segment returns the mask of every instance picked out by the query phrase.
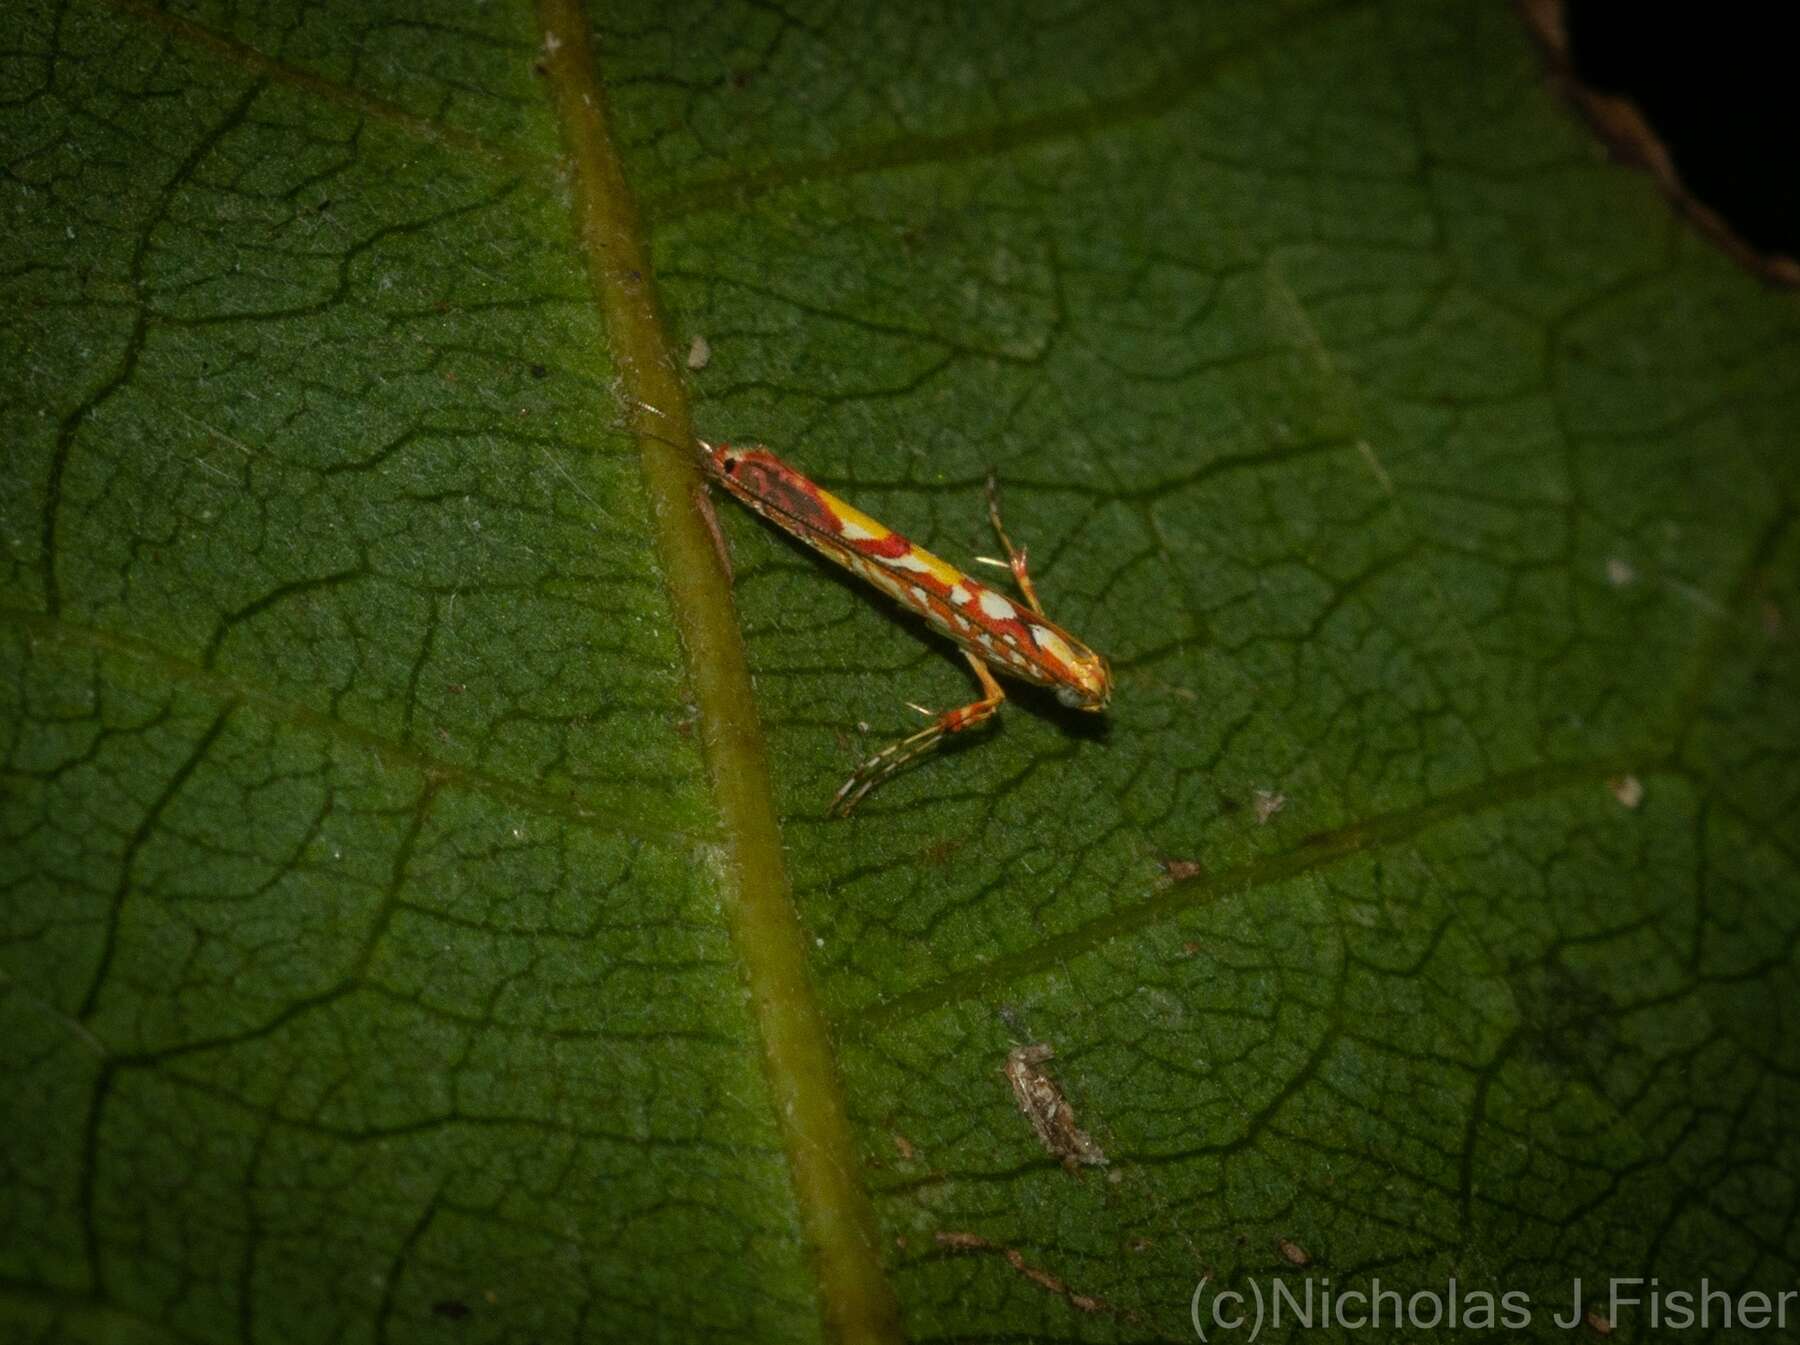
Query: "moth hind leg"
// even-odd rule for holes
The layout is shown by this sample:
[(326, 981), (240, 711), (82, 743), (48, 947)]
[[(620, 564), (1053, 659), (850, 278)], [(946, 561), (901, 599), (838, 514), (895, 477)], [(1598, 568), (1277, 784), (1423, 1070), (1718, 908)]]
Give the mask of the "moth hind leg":
[(1004, 691), (983, 663), (971, 654), (964, 653), (981, 686), (983, 695), (970, 703), (938, 714), (924, 729), (891, 744), (863, 762), (836, 793), (828, 809), (829, 817), (846, 817), (874, 788), (938, 746), (946, 736), (983, 725), (998, 711), (1005, 698)]

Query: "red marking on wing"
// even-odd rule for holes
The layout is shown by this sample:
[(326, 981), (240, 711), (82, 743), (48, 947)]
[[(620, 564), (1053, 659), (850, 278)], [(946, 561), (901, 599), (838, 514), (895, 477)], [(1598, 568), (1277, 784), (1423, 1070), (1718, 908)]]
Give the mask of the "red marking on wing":
[(841, 530), (836, 516), (819, 498), (818, 488), (773, 455), (762, 450), (742, 451), (721, 464), (720, 475), (737, 494), (749, 501), (760, 501), (804, 526), (835, 536)]
[[(1041, 645), (1032, 632), (1032, 625), (1037, 624), (1056, 631), (1074, 648), (1079, 643), (1041, 616), (1028, 617), (1023, 615), (1015, 619), (997, 619), (978, 611), (968, 614), (993, 635), (1008, 642), (1037, 668), (1048, 684), (1075, 680), (1073, 667)], [(974, 607), (979, 608), (979, 595)]]
[(914, 549), (913, 543), (897, 532), (890, 532), (887, 536), (879, 538), (869, 538), (850, 540), (849, 544), (866, 556), (883, 559), (895, 559)]
[(733, 493), (760, 510), (771, 509), (802, 526), (838, 539), (864, 556), (892, 561), (915, 549), (912, 541), (892, 530), (882, 537), (844, 538), (844, 523), (820, 488), (766, 449), (732, 450), (728, 444), (715, 445), (709, 459), (713, 474)]
[[(1053, 685), (1070, 679), (1063, 662), (1042, 648), (1032, 635), (1027, 619), (995, 619), (980, 607), (980, 593), (992, 590), (965, 574), (959, 577), (959, 584), (972, 595), (968, 602), (960, 604), (949, 600), (950, 587), (928, 574), (907, 574), (907, 579), (925, 591), (922, 599), (911, 602), (932, 625), (975, 656), (1013, 676), (1044, 685)], [(981, 643), (979, 636), (986, 635), (1002, 650), (991, 649)]]

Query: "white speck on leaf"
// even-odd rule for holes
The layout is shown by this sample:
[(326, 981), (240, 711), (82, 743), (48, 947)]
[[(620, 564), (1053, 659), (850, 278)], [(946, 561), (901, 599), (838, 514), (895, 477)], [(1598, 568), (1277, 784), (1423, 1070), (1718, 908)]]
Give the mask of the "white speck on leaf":
[(711, 348), (704, 336), (696, 335), (692, 339), (687, 356), (687, 366), (690, 370), (699, 371), (707, 366), (711, 358)]
[(1608, 787), (1620, 804), (1629, 809), (1637, 809), (1645, 797), (1645, 790), (1642, 782), (1634, 775), (1627, 774), (1612, 777), (1607, 781)]
[(1634, 582), (1637, 576), (1634, 568), (1622, 558), (1615, 557), (1607, 559), (1606, 568), (1607, 578), (1614, 587), (1624, 587)]
[(1265, 825), (1286, 806), (1287, 799), (1285, 794), (1277, 791), (1260, 789), (1255, 791), (1254, 811), (1259, 825)]

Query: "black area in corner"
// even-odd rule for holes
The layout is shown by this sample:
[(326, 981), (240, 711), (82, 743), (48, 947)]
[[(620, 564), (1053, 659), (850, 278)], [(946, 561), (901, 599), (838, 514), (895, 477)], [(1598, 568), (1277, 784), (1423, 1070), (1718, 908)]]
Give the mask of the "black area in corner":
[(1666, 144), (1683, 181), (1692, 195), (1724, 217), (1744, 241), (1757, 250), (1800, 257), (1800, 182), (1795, 145), (1800, 133), (1800, 64), (1788, 33), (1799, 11), (1791, 5), (1725, 0), (1706, 5), (1645, 3), (1641, 0), (1566, 0), (1572, 64), (1578, 77), (1597, 91), (1632, 98)]

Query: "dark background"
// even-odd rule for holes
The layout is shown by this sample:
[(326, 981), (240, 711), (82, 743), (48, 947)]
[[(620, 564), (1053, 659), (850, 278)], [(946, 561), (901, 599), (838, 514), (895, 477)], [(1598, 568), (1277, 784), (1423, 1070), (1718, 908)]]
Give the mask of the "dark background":
[(1568, 0), (1567, 17), (1574, 71), (1592, 89), (1633, 99), (1666, 144), (1688, 191), (1721, 214), (1755, 250), (1800, 257), (1800, 97), (1789, 31), (1800, 18), (1800, 7), (1790, 3), (1661, 4), (1615, 0)]

